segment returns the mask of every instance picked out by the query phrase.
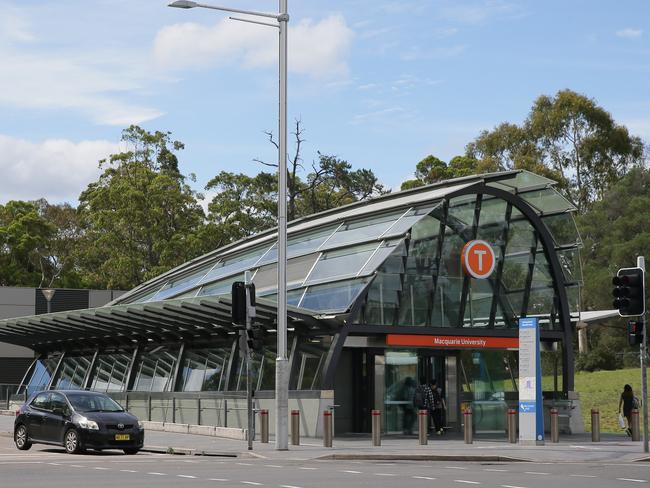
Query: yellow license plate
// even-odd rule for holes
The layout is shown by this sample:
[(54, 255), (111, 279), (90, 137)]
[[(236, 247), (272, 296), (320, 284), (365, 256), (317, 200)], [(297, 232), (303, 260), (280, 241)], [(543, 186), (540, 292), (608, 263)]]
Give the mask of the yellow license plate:
[(129, 441), (130, 439), (130, 435), (128, 434), (116, 434), (115, 436), (115, 440), (118, 441)]

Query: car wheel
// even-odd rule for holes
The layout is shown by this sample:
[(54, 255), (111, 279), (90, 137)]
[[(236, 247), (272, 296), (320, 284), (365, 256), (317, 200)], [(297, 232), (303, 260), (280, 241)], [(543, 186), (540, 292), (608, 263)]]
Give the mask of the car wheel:
[(124, 453), (127, 455), (134, 455), (138, 453), (139, 451), (139, 449), (135, 448), (129, 448), (127, 449), (123, 449)]
[(29, 441), (28, 432), (26, 426), (21, 424), (15, 429), (14, 438), (15, 443), (16, 447), (20, 450), (28, 450), (32, 447), (32, 443)]
[(71, 454), (75, 454), (81, 452), (81, 449), (79, 443), (79, 438), (78, 433), (73, 429), (69, 429), (66, 433), (64, 437), (64, 446), (67, 453)]

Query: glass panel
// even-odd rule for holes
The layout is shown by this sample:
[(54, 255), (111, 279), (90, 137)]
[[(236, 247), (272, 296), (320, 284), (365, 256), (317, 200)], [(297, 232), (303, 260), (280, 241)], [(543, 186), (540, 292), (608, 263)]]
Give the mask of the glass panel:
[[(527, 316), (549, 317), (553, 308), (555, 297), (554, 289), (550, 287), (535, 287), (533, 286), (530, 291), (530, 295), (528, 305)], [(543, 329), (550, 328), (549, 323), (545, 326), (542, 324)]]
[(447, 221), (447, 225), (453, 228), (457, 233), (461, 233), (465, 228), (473, 226), (476, 203), (476, 195), (466, 195), (460, 197), (452, 198), (449, 203), (449, 207)]
[(377, 274), (373, 281), (368, 293), (364, 313), (364, 322), (369, 324), (380, 325), (393, 325), (397, 320), (400, 302), (399, 298), (402, 286), (400, 273), (386, 273), (382, 272)]
[(50, 382), (51, 378), (58, 363), (60, 357), (53, 357), (49, 358), (36, 360), (30, 379), (26, 382), (27, 386), (27, 395), (30, 396), (34, 393), (40, 390), (46, 389)]
[[(324, 228), (294, 236), (289, 236), (287, 244), (287, 257), (290, 258), (316, 251), (334, 231), (339, 226), (337, 225)], [(272, 248), (265, 254), (257, 265), (262, 265), (277, 261), (277, 244), (274, 244)]]
[(581, 291), (579, 286), (569, 286), (565, 287), (569, 304), (569, 312), (573, 314), (577, 314), (581, 311), (580, 302), (580, 291)]
[(301, 390), (315, 390), (320, 389), (322, 371), (325, 361), (327, 350), (319, 339), (311, 339), (304, 337), (299, 337), (299, 344), (296, 352), (297, 357), (293, 359), (298, 361), (298, 375), (295, 381), (296, 389)]
[(74, 357), (66, 356), (63, 360), (58, 373), (54, 386), (55, 389), (80, 389), (84, 387), (83, 382), (93, 357)]
[(360, 220), (344, 224), (324, 245), (324, 249), (339, 247), (357, 242), (362, 242), (378, 238), (394, 224), (407, 210), (403, 209), (389, 214), (379, 215), (375, 215), (364, 220)]
[[(287, 305), (298, 306), (299, 303), (304, 293), (306, 288), (300, 288), (296, 289), (287, 291)], [(264, 297), (263, 298), (274, 301), (277, 301), (277, 293), (273, 293), (266, 295), (260, 295)]]
[(173, 374), (178, 354), (178, 350), (171, 350), (163, 346), (159, 346), (143, 354), (137, 367), (137, 373), (133, 389), (135, 391), (151, 391), (156, 392), (173, 391)]
[(570, 249), (568, 250), (558, 251), (557, 255), (564, 274), (565, 279), (567, 283), (582, 283), (583, 278), (579, 250), (577, 249)]
[(568, 201), (553, 189), (546, 189), (523, 193), (520, 196), (530, 204), (543, 213), (550, 213), (569, 210), (574, 208)]
[[(372, 254), (369, 260), (361, 270), (356, 274), (359, 276), (366, 276), (373, 273), (393, 252), (402, 256), (406, 255), (406, 250), (402, 240), (398, 241), (384, 241), (373, 255)], [(394, 249), (399, 245), (399, 249)]]
[(541, 218), (551, 234), (557, 246), (574, 245), (582, 244), (572, 213), (564, 213)]
[(444, 238), (441, 259), (441, 266), (437, 284), (436, 295), (434, 299), (431, 325), (437, 327), (461, 327), (459, 314), (463, 283), (463, 276), (461, 268), (460, 259), (461, 250), (466, 241), (447, 227), (447, 232)]
[(231, 294), (232, 290), (232, 286), (233, 282), (238, 281), (243, 281), (243, 274), (237, 274), (226, 279), (222, 280), (206, 285), (201, 288), (196, 296), (216, 296), (220, 295)]
[(353, 281), (346, 281), (316, 286), (309, 286), (299, 306), (305, 308), (316, 311), (329, 312), (342, 312), (348, 310), (352, 303), (358, 296), (365, 285), (366, 280), (357, 280)]
[(384, 397), (385, 427), (386, 433), (402, 433), (410, 435), (413, 429), (415, 418), (413, 407), (413, 399), (417, 385), (417, 370), (418, 362), (417, 353), (413, 351), (385, 351), (385, 392)]
[[(508, 179), (499, 180), (499, 183), (513, 188), (517, 188), (519, 191), (523, 191), (527, 188), (537, 187), (543, 185), (552, 185), (556, 183), (555, 181), (539, 175), (527, 171), (519, 172), (516, 177)], [(488, 184), (492, 186), (493, 182)]]
[(261, 364), (261, 372), (260, 370), (257, 386), (257, 390), (264, 391), (270, 391), (274, 390), (275, 384), (275, 373), (276, 355), (275, 351), (267, 348), (263, 353), (263, 357), (259, 360)]
[(308, 284), (325, 281), (350, 276), (355, 276), (362, 268), (379, 245), (378, 243), (367, 244), (330, 251), (322, 255), (305, 283)]
[(493, 297), (493, 286), (495, 286), (491, 280), (487, 279), (480, 279), (470, 278), (470, 282), (464, 320), (465, 324), (471, 327), (488, 327)]
[[(319, 253), (312, 254), (292, 259), (287, 262), (286, 277), (288, 286), (302, 283), (318, 258)], [(253, 278), (254, 283), (256, 288), (256, 292), (262, 292), (270, 290), (277, 290), (277, 262), (258, 269)]]
[(253, 268), (253, 267), (264, 253), (269, 249), (270, 245), (267, 244), (262, 247), (258, 247), (243, 254), (237, 255), (232, 257), (228, 257), (219, 262), (215, 266), (200, 282), (202, 283), (210, 282), (237, 272), (242, 272)]
[(179, 293), (191, 287), (199, 282), (212, 266), (211, 264), (210, 266), (204, 267), (197, 271), (191, 274), (171, 280), (164, 285), (152, 299), (152, 301), (161, 300)]
[(99, 354), (96, 360), (94, 376), (91, 382), (91, 389), (98, 391), (126, 391), (126, 382), (129, 368), (131, 364), (132, 354), (115, 353), (113, 354)]
[(191, 350), (185, 352), (182, 365), (182, 380), (181, 391), (224, 391), (227, 380), (226, 375), (228, 363), (232, 348), (230, 345), (215, 348)]
[(119, 303), (142, 303), (150, 300), (154, 296), (155, 296), (162, 285), (158, 284), (151, 290), (147, 291), (144, 295), (140, 295), (136, 297), (131, 297)]
[(383, 236), (384, 238), (394, 236), (403, 235), (411, 228), (430, 213), (438, 204), (434, 205), (428, 205), (428, 206), (410, 210), (407, 214), (399, 219)]

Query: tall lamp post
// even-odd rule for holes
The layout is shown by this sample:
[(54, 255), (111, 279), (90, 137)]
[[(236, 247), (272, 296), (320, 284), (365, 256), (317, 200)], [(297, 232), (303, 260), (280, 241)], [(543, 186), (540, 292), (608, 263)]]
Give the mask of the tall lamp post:
[(51, 313), (51, 301), (55, 294), (56, 290), (54, 289), (48, 288), (44, 288), (46, 289), (41, 289), (41, 291), (45, 298), (47, 303), (47, 314)]
[(287, 12), (287, 0), (279, 0), (279, 13), (258, 12), (203, 4), (192, 1), (178, 0), (169, 4), (170, 7), (182, 8), (186, 9), (198, 7), (248, 15), (256, 17), (275, 19), (276, 23), (271, 23), (233, 17), (229, 19), (279, 28), (279, 129), (278, 162), (279, 180), (278, 189), (278, 270), (277, 341), (276, 376), (275, 381), (276, 427), (276, 450), (288, 450), (288, 400), (289, 366), (287, 350), (287, 312), (286, 279), (287, 223), (287, 204), (286, 200), (287, 178), (287, 35), (289, 16)]

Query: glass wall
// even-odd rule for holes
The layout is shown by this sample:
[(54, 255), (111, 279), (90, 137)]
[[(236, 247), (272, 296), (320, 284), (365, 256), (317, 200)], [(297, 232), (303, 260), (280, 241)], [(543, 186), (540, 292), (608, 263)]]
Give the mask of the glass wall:
[(133, 387), (133, 391), (141, 391), (162, 392), (174, 390), (173, 375), (179, 351), (178, 348), (171, 349), (164, 346), (159, 346), (145, 352), (141, 355), (139, 364), (136, 364), (137, 371)]
[(132, 353), (116, 353), (108, 354), (104, 353), (97, 356), (93, 375), (91, 379), (91, 389), (96, 391), (111, 392), (125, 391), (128, 372), (132, 359)]
[(55, 357), (44, 358), (36, 360), (31, 372), (31, 374), (25, 383), (25, 389), (21, 389), (21, 393), (26, 390), (28, 396), (30, 396), (34, 393), (47, 388), (57, 367), (59, 360), (59, 356), (53, 356)]
[(227, 383), (227, 369), (232, 349), (231, 345), (212, 348), (198, 349), (185, 351), (181, 368), (181, 380), (180, 391), (225, 391)]
[(84, 384), (92, 359), (92, 355), (90, 356), (76, 356), (78, 357), (69, 356), (65, 356), (58, 371), (56, 380), (53, 384), (54, 389), (83, 389), (85, 385)]

